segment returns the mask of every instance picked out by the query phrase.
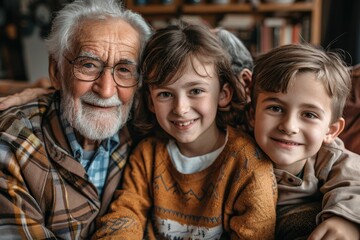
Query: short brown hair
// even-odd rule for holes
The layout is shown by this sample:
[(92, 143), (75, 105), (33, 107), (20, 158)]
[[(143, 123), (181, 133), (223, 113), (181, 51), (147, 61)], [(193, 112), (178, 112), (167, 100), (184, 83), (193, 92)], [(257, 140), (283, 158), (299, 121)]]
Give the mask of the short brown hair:
[(255, 61), (255, 66), (253, 74), (253, 82), (251, 98), (255, 108), (257, 97), (260, 92), (279, 92), (286, 93), (289, 83), (294, 80), (297, 73), (308, 72), (313, 72), (317, 80), (322, 81), (329, 96), (332, 100), (332, 122), (336, 121), (343, 115), (343, 111), (346, 101), (351, 89), (351, 80), (348, 68), (347, 68), (340, 51), (327, 51), (304, 42), (303, 44), (293, 44), (281, 46), (274, 49), (269, 52), (258, 57)]

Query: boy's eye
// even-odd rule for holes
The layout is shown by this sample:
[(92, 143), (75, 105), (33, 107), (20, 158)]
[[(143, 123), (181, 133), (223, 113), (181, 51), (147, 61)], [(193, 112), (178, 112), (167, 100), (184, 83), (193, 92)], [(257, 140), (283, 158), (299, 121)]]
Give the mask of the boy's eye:
[(196, 95), (200, 94), (204, 91), (203, 90), (199, 89), (192, 89), (191, 92), (191, 94)]
[(318, 118), (317, 114), (310, 112), (307, 112), (303, 113), (303, 116), (307, 118), (314, 119)]

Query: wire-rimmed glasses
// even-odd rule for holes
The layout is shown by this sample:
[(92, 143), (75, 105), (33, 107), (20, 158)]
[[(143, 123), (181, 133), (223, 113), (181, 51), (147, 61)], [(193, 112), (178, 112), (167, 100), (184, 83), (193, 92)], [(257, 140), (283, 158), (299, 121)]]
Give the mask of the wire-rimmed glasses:
[(74, 59), (75, 60), (70, 60), (64, 56), (69, 63), (73, 65), (73, 73), (76, 78), (81, 81), (92, 82), (98, 79), (102, 75), (106, 68), (110, 68), (113, 79), (117, 86), (127, 88), (136, 86), (138, 83), (138, 78), (137, 65), (134, 63), (127, 60), (123, 60), (119, 62), (113, 67), (108, 66), (107, 67), (103, 61), (90, 57), (84, 56), (80, 56)]

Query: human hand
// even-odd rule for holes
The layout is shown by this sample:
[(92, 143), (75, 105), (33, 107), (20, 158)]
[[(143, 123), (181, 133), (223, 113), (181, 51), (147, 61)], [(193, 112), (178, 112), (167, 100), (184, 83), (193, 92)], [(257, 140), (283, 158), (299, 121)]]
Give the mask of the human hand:
[(17, 106), (28, 102), (44, 94), (50, 93), (54, 91), (53, 89), (35, 88), (28, 88), (18, 93), (13, 94), (5, 97), (0, 97), (0, 111), (4, 110), (10, 107)]
[(309, 240), (335, 240), (339, 239), (344, 240), (359, 240), (360, 238), (360, 228), (357, 224), (343, 218), (341, 217), (336, 216), (329, 218), (316, 227), (316, 228), (311, 234), (308, 239)]

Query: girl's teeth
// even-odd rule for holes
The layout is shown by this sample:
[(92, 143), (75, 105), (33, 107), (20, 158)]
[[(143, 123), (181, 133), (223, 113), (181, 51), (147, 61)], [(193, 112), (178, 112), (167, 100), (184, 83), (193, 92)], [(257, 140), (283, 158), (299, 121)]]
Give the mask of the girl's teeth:
[(174, 123), (180, 126), (186, 126), (190, 125), (193, 121), (192, 119), (191, 121), (185, 122), (179, 123), (181, 122), (176, 122)]

